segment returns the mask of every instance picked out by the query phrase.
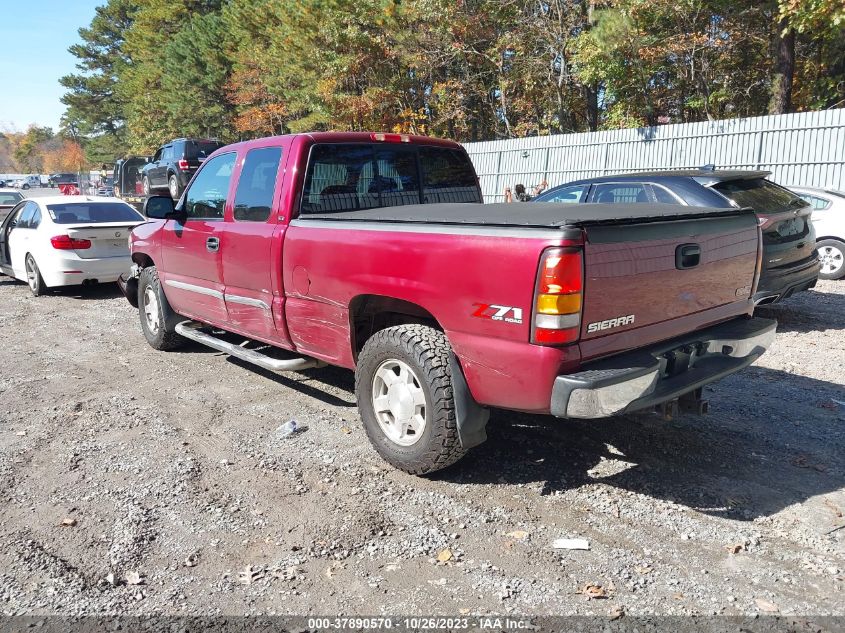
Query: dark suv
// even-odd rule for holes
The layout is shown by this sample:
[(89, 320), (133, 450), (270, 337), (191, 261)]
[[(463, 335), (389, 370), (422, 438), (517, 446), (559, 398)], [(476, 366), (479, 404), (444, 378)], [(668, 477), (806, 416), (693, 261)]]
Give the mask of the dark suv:
[(761, 276), (754, 297), (756, 304), (774, 303), (816, 285), (819, 272), (819, 262), (815, 247), (815, 234), (811, 220), (811, 206), (796, 194), (766, 179), (772, 173), (767, 171), (722, 171), (708, 168), (696, 170), (664, 171), (625, 174), (597, 177), (575, 181), (553, 188), (534, 199), (536, 202), (587, 203), (662, 203), (717, 208), (751, 208), (757, 214), (763, 237), (763, 256)]
[(218, 148), (222, 147), (224, 143), (214, 140), (182, 138), (174, 140), (158, 149), (151, 161), (143, 167), (142, 174), (143, 190), (145, 195), (149, 196), (157, 190), (168, 190), (173, 199), (178, 199), (192, 176), (205, 159)]

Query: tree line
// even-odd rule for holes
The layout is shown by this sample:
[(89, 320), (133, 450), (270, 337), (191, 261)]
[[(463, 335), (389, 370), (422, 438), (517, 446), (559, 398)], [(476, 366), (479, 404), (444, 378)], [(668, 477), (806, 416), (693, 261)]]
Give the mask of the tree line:
[(149, 152), (166, 140), (180, 136), (214, 137), (226, 141), (308, 130), (381, 130), (433, 135), (471, 141), (748, 116), (845, 105), (845, 1), (836, 0), (107, 0), (70, 50), (78, 59), (78, 72), (60, 79), (66, 89), (63, 134), (83, 141), (93, 163), (109, 160), (126, 152)]
[(38, 174), (47, 174), (61, 172), (79, 172), (84, 170), (88, 161), (82, 146), (79, 142), (62, 133), (56, 134), (52, 128), (33, 125), (25, 132), (10, 132), (0, 133), (0, 173), (7, 174), (27, 173)]

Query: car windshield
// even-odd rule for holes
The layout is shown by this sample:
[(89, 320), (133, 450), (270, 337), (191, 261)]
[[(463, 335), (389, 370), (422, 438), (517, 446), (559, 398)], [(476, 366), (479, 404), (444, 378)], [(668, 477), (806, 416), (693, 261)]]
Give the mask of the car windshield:
[(207, 158), (212, 153), (222, 146), (222, 144), (218, 142), (208, 141), (188, 141), (185, 145), (185, 158), (188, 159)]
[(0, 192), (0, 205), (13, 205), (23, 199), (23, 197), (21, 194), (14, 192)]
[(47, 209), (54, 223), (59, 224), (92, 223), (127, 222), (139, 222), (145, 220), (136, 210), (127, 204), (119, 202), (92, 202), (84, 203), (48, 204)]
[(796, 209), (807, 205), (806, 201), (796, 194), (765, 179), (727, 181), (717, 183), (712, 187), (721, 193), (741, 207), (749, 207), (758, 213), (777, 213)]

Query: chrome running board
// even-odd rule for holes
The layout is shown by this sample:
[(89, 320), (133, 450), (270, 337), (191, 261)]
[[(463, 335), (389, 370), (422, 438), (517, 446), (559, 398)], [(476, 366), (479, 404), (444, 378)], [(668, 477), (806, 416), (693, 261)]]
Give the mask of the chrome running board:
[(192, 340), (250, 363), (272, 372), (279, 372), (298, 371), (312, 368), (325, 367), (326, 363), (316, 359), (303, 357), (284, 360), (276, 359), (256, 351), (230, 343), (204, 332), (200, 328), (207, 327), (200, 323), (189, 321), (183, 321), (175, 327), (176, 332), (187, 339)]

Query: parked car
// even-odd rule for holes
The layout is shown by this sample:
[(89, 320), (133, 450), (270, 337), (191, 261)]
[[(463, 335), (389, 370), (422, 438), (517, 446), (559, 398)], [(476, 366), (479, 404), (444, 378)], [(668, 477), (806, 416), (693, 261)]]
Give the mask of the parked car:
[(27, 190), (34, 187), (40, 187), (40, 177), (36, 175), (28, 175), (30, 176), (25, 176), (15, 179), (12, 184), (12, 187), (19, 189)]
[(129, 156), (116, 162), (114, 170), (114, 195), (130, 204), (138, 210), (142, 210), (145, 198), (143, 190), (142, 175), (143, 167), (153, 158), (149, 156)]
[(720, 170), (706, 168), (697, 170), (664, 171), (602, 176), (571, 182), (551, 189), (536, 198), (536, 202), (580, 203), (588, 202), (609, 203), (652, 203), (720, 208), (750, 207), (759, 217), (763, 238), (763, 255), (762, 270), (755, 297), (756, 304), (773, 303), (815, 286), (819, 273), (819, 261), (815, 249), (815, 234), (811, 220), (811, 207), (797, 195), (767, 179), (771, 172)]
[(819, 277), (823, 279), (840, 279), (845, 277), (845, 192), (831, 189), (800, 187), (788, 187), (809, 203), (813, 209), (812, 219), (816, 235), (816, 245), (821, 267)]
[(0, 221), (2, 221), (9, 213), (14, 206), (24, 198), (24, 197), (18, 190), (6, 188), (0, 188)]
[(160, 148), (155, 154), (150, 162), (143, 167), (142, 174), (143, 193), (148, 196), (157, 190), (167, 190), (173, 199), (178, 199), (187, 184), (197, 169), (209, 155), (223, 145), (217, 140), (181, 138), (174, 140)]
[(48, 186), (52, 188), (58, 187), (61, 184), (74, 184), (78, 186), (80, 183), (78, 175), (75, 173), (54, 173), (49, 176), (48, 181)]
[(484, 205), (470, 158), (456, 142), (395, 134), (314, 133), (260, 139), (223, 147), (208, 157), (177, 204), (168, 196), (151, 196), (145, 205), (148, 221), (131, 232), (132, 271), (118, 281), (131, 305), (138, 307), (143, 335), (154, 349), (171, 350), (189, 338), (271, 371), (295, 371), (331, 364), (355, 370), (358, 407), (370, 441), (387, 462), (418, 475), (445, 468), (483, 440), (490, 406), (568, 418), (597, 418), (679, 402), (701, 411), (701, 387), (748, 365), (763, 353), (774, 336), (775, 321), (752, 317), (759, 251), (757, 216), (746, 208), (701, 209), (678, 205), (613, 206), (529, 204), (515, 213), (512, 204)]
[(130, 263), (127, 237), (133, 227), (144, 221), (143, 217), (129, 205), (117, 199), (54, 196), (20, 201), (0, 225), (0, 272), (28, 283), (33, 294), (38, 297), (51, 287), (93, 283), (114, 282)]

